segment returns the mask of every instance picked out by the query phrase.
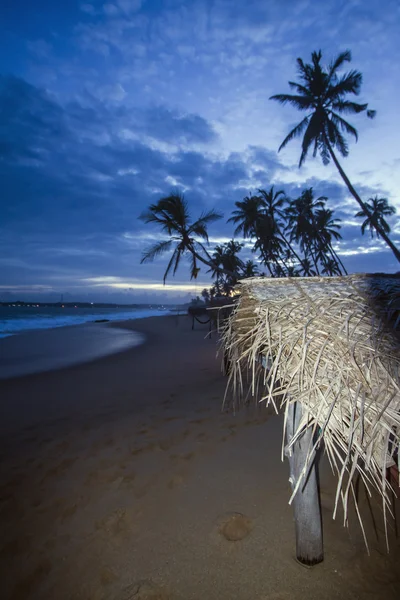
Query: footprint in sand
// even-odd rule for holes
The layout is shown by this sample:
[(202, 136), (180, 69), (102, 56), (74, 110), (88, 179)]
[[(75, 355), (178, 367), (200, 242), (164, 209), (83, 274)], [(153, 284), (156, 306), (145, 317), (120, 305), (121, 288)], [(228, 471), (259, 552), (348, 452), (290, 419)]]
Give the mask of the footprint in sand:
[(174, 475), (168, 483), (168, 487), (169, 489), (173, 489), (184, 483), (184, 479), (183, 477), (179, 475)]
[(146, 580), (127, 587), (118, 598), (118, 600), (171, 600), (171, 595), (163, 587), (159, 586), (148, 580)]
[(99, 521), (97, 521), (95, 525), (97, 530), (100, 530), (107, 534), (107, 536), (117, 537), (123, 536), (129, 533), (132, 528), (132, 523), (130, 517), (125, 509), (120, 508), (116, 510)]
[(113, 570), (108, 567), (103, 567), (100, 572), (100, 580), (102, 584), (102, 585), (106, 586), (114, 582), (118, 579), (118, 577)]
[(50, 572), (52, 567), (51, 563), (47, 560), (43, 560), (30, 573), (19, 581), (14, 589), (14, 592), (11, 598), (19, 599), (32, 597), (37, 590), (39, 586), (43, 583)]
[(251, 520), (244, 515), (240, 513), (233, 513), (228, 516), (220, 526), (219, 533), (228, 541), (236, 542), (242, 540), (248, 536), (252, 529), (252, 524)]

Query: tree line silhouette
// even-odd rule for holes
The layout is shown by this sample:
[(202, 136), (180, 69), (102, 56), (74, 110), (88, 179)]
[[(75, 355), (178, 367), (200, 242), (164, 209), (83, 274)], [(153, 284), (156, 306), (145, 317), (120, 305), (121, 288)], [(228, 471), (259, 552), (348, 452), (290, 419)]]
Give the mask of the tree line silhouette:
[[(235, 203), (235, 208), (228, 222), (235, 224), (234, 236), (241, 236), (257, 257), (256, 261), (241, 259), (240, 252), (245, 244), (234, 239), (209, 251), (208, 226), (224, 216), (214, 210), (205, 212), (195, 221), (191, 221), (187, 201), (181, 193), (175, 192), (151, 205), (140, 217), (144, 222), (157, 224), (168, 239), (163, 239), (144, 251), (141, 263), (151, 261), (161, 254), (172, 251), (164, 276), (164, 283), (169, 274), (175, 274), (183, 256), (189, 257), (191, 278), (196, 278), (201, 264), (205, 265), (215, 282), (213, 293), (229, 293), (239, 278), (256, 276), (265, 268), (266, 274), (273, 277), (326, 275), (331, 276), (348, 274), (333, 244), (341, 239), (340, 220), (334, 217), (334, 211), (327, 207), (327, 196), (315, 197), (312, 187), (304, 189), (297, 198), (291, 199), (284, 192), (271, 186), (269, 190), (262, 189)], [(353, 69), (340, 75), (339, 71), (351, 60), (351, 53), (347, 50), (339, 54), (328, 66), (321, 65), (322, 51), (312, 53), (309, 65), (298, 57), (297, 66), (300, 82), (288, 81), (293, 94), (276, 94), (270, 98), (284, 105), (289, 104), (306, 113), (302, 121), (291, 130), (280, 146), (279, 151), (295, 138), (302, 136), (299, 168), (304, 162), (311, 148), (314, 158), (319, 154), (324, 164), (333, 161), (349, 191), (361, 209), (354, 216), (364, 219), (360, 229), (363, 235), (368, 228), (371, 234), (383, 239), (400, 263), (400, 252), (389, 237), (390, 227), (385, 218), (394, 214), (395, 209), (386, 198), (374, 197), (366, 202), (362, 200), (339, 163), (335, 150), (345, 158), (349, 152), (346, 134), (358, 140), (357, 130), (341, 115), (365, 113), (371, 119), (377, 112), (368, 109), (368, 104), (361, 104), (347, 99), (348, 95), (359, 96), (363, 74)]]

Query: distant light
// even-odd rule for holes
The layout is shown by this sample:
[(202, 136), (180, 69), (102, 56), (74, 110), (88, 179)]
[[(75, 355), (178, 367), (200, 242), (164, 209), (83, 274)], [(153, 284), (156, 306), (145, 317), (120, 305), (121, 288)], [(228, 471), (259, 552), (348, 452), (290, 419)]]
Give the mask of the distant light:
[(62, 308), (64, 308), (64, 305), (62, 305)]

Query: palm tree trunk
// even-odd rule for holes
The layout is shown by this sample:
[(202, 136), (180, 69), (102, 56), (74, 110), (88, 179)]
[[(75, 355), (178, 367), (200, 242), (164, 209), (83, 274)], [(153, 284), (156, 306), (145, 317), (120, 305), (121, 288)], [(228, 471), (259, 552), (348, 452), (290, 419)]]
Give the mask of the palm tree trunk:
[(346, 269), (339, 256), (333, 248), (331, 244), (329, 244), (329, 249), (331, 254), (338, 264), (340, 264), (341, 268), (342, 268), (345, 275), (348, 275), (348, 273)]
[[(296, 557), (300, 563), (311, 566), (322, 562), (324, 557), (322, 522), (318, 481), (318, 463), (315, 449), (310, 461), (309, 471), (299, 488), (293, 500), (293, 504), (296, 538)], [(290, 478), (292, 489), (294, 490), (304, 467), (312, 442), (312, 428), (309, 426), (288, 452), (290, 468)], [(300, 402), (289, 403), (288, 409), (287, 430), (287, 443), (290, 444), (299, 426), (302, 415), (302, 408)]]
[(287, 245), (290, 250), (294, 256), (299, 262), (303, 268), (304, 271), (307, 271), (304, 266), (303, 262), (295, 251), (291, 244), (286, 238), (280, 230), (279, 231), (279, 232), (282, 238)]
[[(339, 273), (342, 277), (343, 274), (341, 270), (340, 265), (342, 266), (343, 270), (347, 275), (347, 272), (344, 267), (339, 258), (334, 251), (332, 247), (330, 242), (323, 240), (319, 235), (319, 239), (321, 246), (325, 246), (328, 250), (336, 266), (339, 271)], [(323, 264), (324, 262), (324, 267), (326, 267), (326, 262), (325, 257), (324, 255)]]
[(311, 249), (311, 244), (308, 244), (307, 246), (310, 254), (314, 263), (314, 265), (316, 269), (317, 274), (320, 275), (320, 273), (318, 267), (317, 262), (313, 253)]
[(343, 170), (326, 136), (325, 137), (325, 142), (333, 161), (346, 185), (366, 216), (370, 218), (373, 225), (378, 233), (390, 248), (397, 259), (400, 263), (400, 252), (387, 235), (384, 231), (379, 225), (373, 214), (370, 213), (367, 206), (361, 199)]
[(268, 260), (263, 256), (264, 263), (267, 268), (269, 272), (271, 277), (274, 277), (274, 275), (269, 264), (270, 261)]
[(259, 248), (264, 265), (266, 266), (269, 272), (271, 277), (274, 277), (274, 275), (272, 271), (269, 263), (271, 262), (267, 257), (265, 252), (262, 247), (262, 243), (261, 243)]

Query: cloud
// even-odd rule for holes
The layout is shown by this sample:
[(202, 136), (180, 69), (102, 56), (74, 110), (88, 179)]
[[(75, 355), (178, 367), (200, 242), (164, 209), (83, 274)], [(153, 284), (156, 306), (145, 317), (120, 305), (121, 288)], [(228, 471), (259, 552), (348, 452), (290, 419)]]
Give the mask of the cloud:
[[(274, 151), (251, 144), (243, 153), (232, 152), (224, 158), (211, 152), (187, 151), (186, 144), (210, 144), (217, 139), (211, 125), (202, 117), (161, 106), (128, 110), (126, 106), (109, 104), (91, 96), (61, 105), (54, 95), (16, 78), (2, 78), (0, 82), (0, 109), (4, 117), (0, 131), (0, 175), (5, 193), (2, 199), (3, 233), (3, 255), (13, 257), (17, 262), (2, 264), (4, 280), (16, 285), (20, 276), (35, 283), (39, 271), (44, 275), (40, 285), (57, 285), (87, 280), (91, 277), (103, 277), (106, 272), (127, 282), (132, 271), (137, 271), (142, 247), (158, 238), (157, 232), (145, 228), (137, 218), (146, 206), (176, 186), (186, 191), (194, 217), (204, 209), (216, 207), (228, 217), (236, 201), (259, 187), (268, 188), (272, 182), (280, 189), (280, 175), (289, 173)], [(302, 184), (286, 182), (283, 187), (291, 197), (296, 197), (304, 187), (313, 187), (316, 195), (326, 195), (337, 209), (337, 217), (348, 218), (346, 189), (335, 182), (310, 178)], [(361, 239), (354, 239), (354, 223), (345, 223), (343, 228), (344, 242), (338, 247), (349, 257), (362, 252), (356, 248)], [(143, 271), (143, 278), (155, 282), (161, 275), (165, 263), (161, 258)], [(221, 221), (211, 232), (211, 239), (230, 239), (232, 227)], [(169, 142), (169, 151), (154, 146), (151, 141)], [(363, 247), (368, 247), (369, 240), (365, 238)], [(376, 251), (372, 241), (369, 252)]]
[[(137, 270), (143, 241), (135, 247), (122, 235), (128, 230), (132, 238), (142, 236), (142, 223), (137, 220), (144, 207), (171, 189), (171, 178), (188, 189), (194, 206), (198, 200), (197, 212), (222, 198), (227, 206), (231, 203), (232, 193), (242, 179), (249, 176), (248, 158), (234, 152), (226, 159), (218, 159), (200, 152), (180, 150), (178, 145), (173, 153), (160, 151), (141, 141), (142, 135), (149, 139), (172, 139), (176, 145), (189, 139), (206, 142), (214, 138), (213, 130), (205, 120), (195, 115), (181, 115), (176, 111), (159, 106), (141, 114), (147, 116), (135, 129), (136, 115), (130, 117), (125, 108), (113, 108), (97, 101), (85, 106), (76, 101), (63, 106), (50, 94), (16, 78), (2, 78), (0, 90), (0, 108), (5, 118), (1, 124), (0, 141), (0, 175), (5, 193), (2, 198), (2, 227), (3, 251), (14, 256), (19, 263), (3, 264), (3, 273), (6, 281), (17, 284), (17, 272), (33, 282), (37, 276), (28, 265), (33, 261), (45, 276), (43, 283), (80, 280), (89, 274), (120, 271), (119, 277), (126, 278), (132, 268)], [(143, 276), (158, 278), (160, 273), (160, 263), (147, 266)], [(120, 132), (122, 122), (135, 130), (136, 137), (130, 140)], [(118, 255), (118, 267), (114, 264)]]
[[(9, 282), (35, 281), (40, 271), (53, 285), (99, 276), (115, 276), (126, 282), (138, 268), (140, 251), (150, 230), (136, 220), (143, 207), (176, 187), (186, 192), (193, 214), (216, 207), (228, 216), (235, 202), (260, 187), (268, 189), (272, 183), (294, 197), (305, 187), (313, 186), (316, 196), (325, 195), (341, 220), (344, 240), (338, 245), (352, 265), (365, 265), (366, 257), (389, 264), (389, 255), (360, 233), (354, 215), (358, 208), (333, 166), (323, 167), (319, 159), (311, 160), (298, 170), (299, 144), (295, 142), (278, 155), (276, 151), (291, 125), (301, 118), (292, 107), (282, 107), (268, 100), (273, 93), (288, 91), (287, 82), (296, 78), (296, 56), (309, 59), (311, 50), (321, 47), (326, 60), (348, 46), (353, 50), (354, 67), (364, 72), (363, 98), (379, 111), (374, 123), (356, 116), (353, 121), (360, 134), (360, 144), (354, 145), (342, 165), (363, 199), (379, 193), (400, 209), (399, 153), (396, 134), (398, 118), (395, 54), (399, 16), (397, 0), (389, 0), (384, 14), (376, 0), (366, 2), (327, 0), (317, 5), (309, 0), (250, 0), (243, 4), (226, 0), (163, 0), (156, 2), (133, 0), (85, 0), (57, 5), (37, 23), (32, 2), (25, 5), (26, 28), (22, 30), (18, 8), (9, 9), (13, 35), (3, 30), (7, 71), (15, 72), (16, 77), (0, 79), (0, 175), (2, 182), (1, 251), (15, 263), (2, 263), (2, 274)], [(233, 228), (221, 221), (212, 227), (212, 239), (228, 239)], [(142, 270), (143, 278), (160, 279), (163, 260)], [(399, 236), (398, 218), (391, 221), (395, 241)]]

